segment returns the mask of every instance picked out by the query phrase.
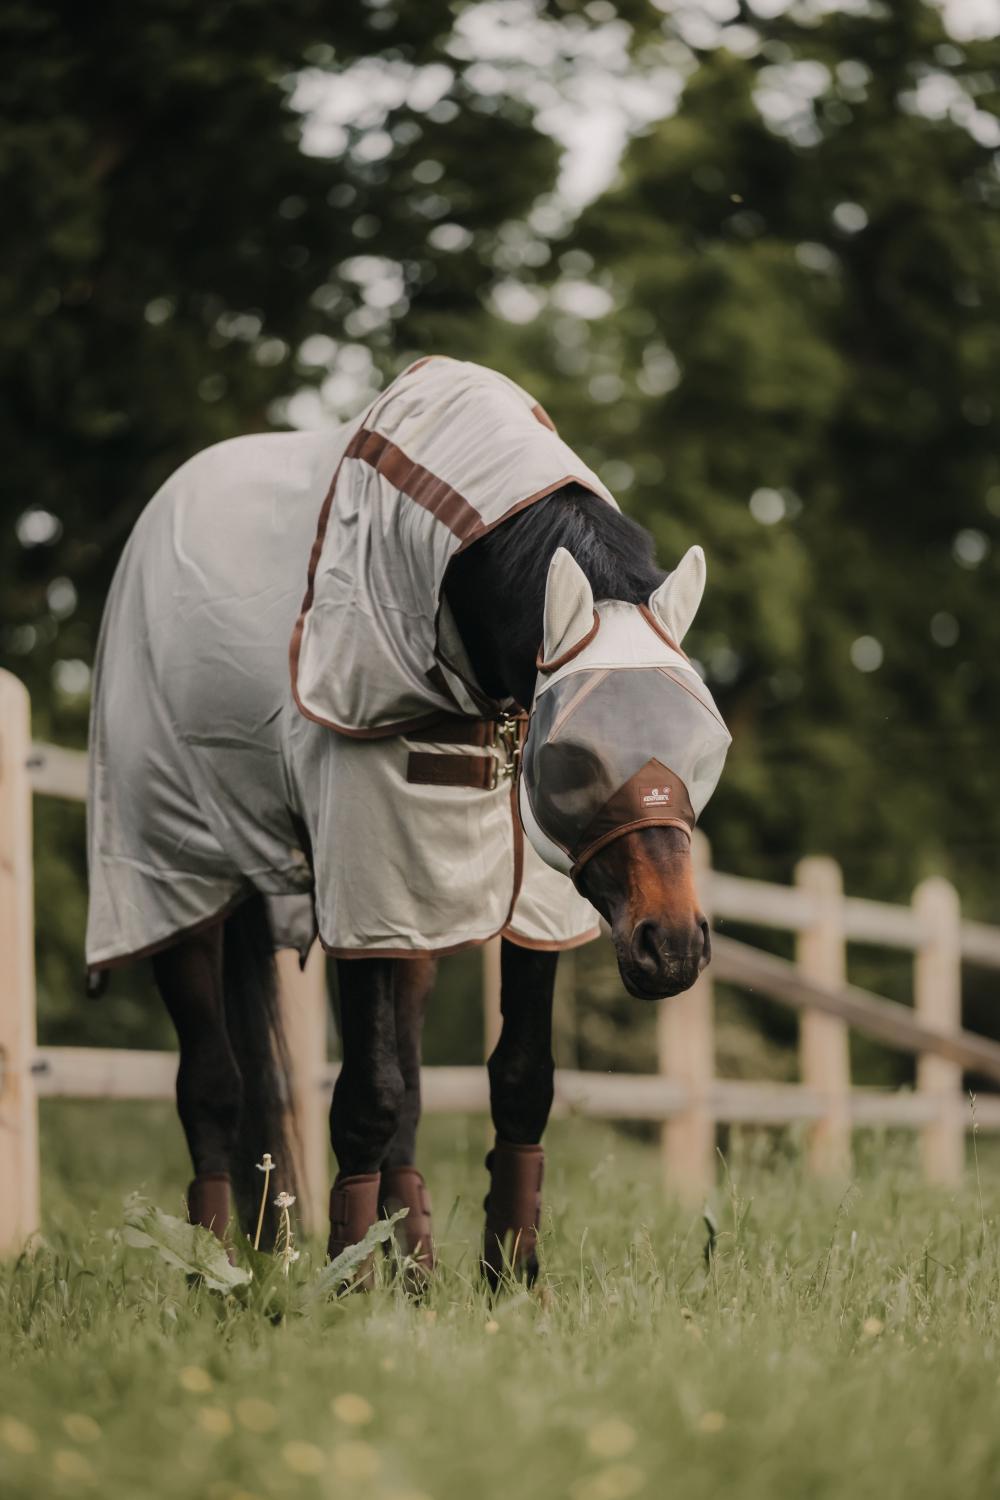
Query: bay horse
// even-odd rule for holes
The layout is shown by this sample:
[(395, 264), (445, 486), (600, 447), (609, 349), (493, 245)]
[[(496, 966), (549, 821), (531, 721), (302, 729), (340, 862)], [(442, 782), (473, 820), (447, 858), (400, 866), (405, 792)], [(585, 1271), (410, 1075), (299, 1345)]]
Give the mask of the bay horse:
[[(675, 670), (682, 637), (701, 599), (705, 568), (698, 548), (669, 576), (656, 565), (650, 533), (587, 488), (569, 481), (509, 515), (450, 558), (442, 589), (476, 682), (491, 702), (530, 706), (526, 745), (514, 768), (526, 830), (545, 858), (565, 871), (610, 928), (623, 983), (630, 993), (647, 1001), (674, 995), (691, 986), (710, 958), (710, 933), (695, 890), (690, 859), (691, 787), (707, 776), (708, 795), (721, 769), (719, 729), (707, 750), (703, 725), (684, 717), (683, 704), (702, 698), (695, 676)], [(284, 1057), (267, 905), (246, 865), (244, 887), (216, 916), (149, 946), (155, 981), (179, 1036), (177, 1103), (195, 1174), (187, 1198), (191, 1220), (224, 1234), (234, 1200), (244, 1227), (253, 1221), (262, 1181), (254, 1165), (266, 1149), (279, 1161), (278, 1185), (291, 1188)], [(331, 1196), (330, 1255), (359, 1240), (381, 1212), (400, 1204), (410, 1211), (401, 1226), (404, 1248), (429, 1272), (434, 1255), (429, 1197), (416, 1163), (422, 1026), (437, 967), (433, 953), (404, 956), (337, 956), (342, 1062), (330, 1108), (330, 1138), (339, 1169)], [(530, 1279), (535, 1276), (544, 1133), (553, 1099), (552, 1006), (558, 952), (502, 938), (501, 1034), (487, 1065), (495, 1147), (491, 1153), (482, 1272), (495, 1287), (505, 1265)], [(645, 780), (615, 768), (624, 742), (642, 742)], [(97, 782), (115, 773), (114, 750), (91, 731)], [(648, 695), (650, 670), (658, 685), (674, 683), (671, 712), (659, 720)], [(105, 680), (114, 674), (114, 640), (103, 640)], [(625, 638), (640, 614), (643, 620), (645, 646)], [(309, 865), (314, 853), (303, 830), (299, 858)], [(339, 858), (360, 862), (373, 852), (351, 848)], [(669, 656), (640, 672), (647, 650)], [(603, 702), (605, 716), (588, 727), (587, 712)], [(225, 688), (219, 685), (219, 722), (226, 719)], [(627, 643), (612, 650), (616, 629)]]

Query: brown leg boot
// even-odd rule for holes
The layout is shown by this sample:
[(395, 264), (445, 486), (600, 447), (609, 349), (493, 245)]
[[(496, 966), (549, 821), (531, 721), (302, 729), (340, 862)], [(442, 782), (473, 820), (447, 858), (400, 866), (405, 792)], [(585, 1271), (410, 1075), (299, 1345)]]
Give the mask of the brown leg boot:
[(223, 1240), (232, 1214), (230, 1176), (225, 1173), (204, 1173), (196, 1176), (188, 1187), (187, 1204), (189, 1221), (212, 1231), (221, 1242)]
[(498, 1140), (485, 1160), (491, 1174), (490, 1191), (484, 1203), (486, 1218), (482, 1272), (491, 1288), (495, 1290), (508, 1264), (531, 1285), (538, 1273), (536, 1246), (540, 1216), (544, 1153), (541, 1145), (516, 1145)]
[[(331, 1260), (347, 1248), (358, 1243), (378, 1218), (381, 1174), (377, 1172), (346, 1177), (338, 1175), (330, 1194), (330, 1235), (328, 1243), (328, 1254)], [(372, 1277), (372, 1259), (370, 1255), (354, 1272), (353, 1286), (370, 1286)]]
[(434, 1251), (432, 1233), (431, 1200), (422, 1174), (413, 1166), (383, 1168), (379, 1204), (379, 1212), (388, 1216), (405, 1207), (409, 1212), (396, 1228), (398, 1240), (404, 1253), (411, 1257), (425, 1276), (434, 1270)]

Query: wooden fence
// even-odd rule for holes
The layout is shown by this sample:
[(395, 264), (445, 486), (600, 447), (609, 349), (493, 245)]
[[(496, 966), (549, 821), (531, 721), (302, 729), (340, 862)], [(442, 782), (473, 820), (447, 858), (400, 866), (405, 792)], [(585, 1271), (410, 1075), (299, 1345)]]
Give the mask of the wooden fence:
[[(694, 842), (700, 892), (711, 919), (796, 934), (794, 964), (714, 931), (712, 964), (690, 991), (657, 1007), (657, 1073), (648, 1076), (557, 1070), (555, 1112), (660, 1123), (667, 1189), (697, 1202), (715, 1180), (715, 1135), (717, 1123), (804, 1127), (810, 1166), (819, 1173), (848, 1172), (852, 1129), (861, 1125), (918, 1129), (927, 1177), (953, 1183), (962, 1173), (971, 1110), (962, 1089), (963, 1068), (1000, 1082), (1000, 1045), (961, 1029), (962, 962), (1000, 969), (1000, 928), (962, 920), (956, 891), (936, 877), (919, 884), (908, 908), (844, 895), (837, 863), (824, 857), (801, 861), (792, 888), (741, 878), (711, 870), (708, 845), (700, 834)], [(82, 753), (31, 743), (29, 695), (16, 677), (0, 674), (0, 1252), (18, 1249), (39, 1225), (38, 1099), (49, 1097), (158, 1100), (173, 1098), (177, 1056), (172, 1053), (36, 1045), (31, 804), (33, 794), (83, 800), (87, 759)], [(304, 1215), (315, 1225), (322, 1221), (328, 1184), (327, 1107), (336, 1065), (326, 1061), (326, 965), (316, 949), (302, 974), (293, 954), (279, 954), (280, 984), (292, 1066), (291, 1093), (298, 1108)], [(720, 979), (758, 992), (800, 1011), (799, 1084), (775, 1084), (716, 1078), (712, 984)], [(846, 956), (851, 942), (913, 953), (913, 1007), (899, 1005), (846, 983)], [(847, 1034), (851, 1027), (918, 1058), (915, 1090), (898, 1091), (852, 1088)], [(424, 1070), (424, 1105), (431, 1112), (481, 1112), (489, 1106), (485, 1068), (436, 1067)], [(499, 944), (494, 941), (483, 950), (484, 1037), (488, 1048), (497, 1034), (499, 1013)], [(981, 1129), (1000, 1129), (1000, 1094), (980, 1097), (976, 1117)]]

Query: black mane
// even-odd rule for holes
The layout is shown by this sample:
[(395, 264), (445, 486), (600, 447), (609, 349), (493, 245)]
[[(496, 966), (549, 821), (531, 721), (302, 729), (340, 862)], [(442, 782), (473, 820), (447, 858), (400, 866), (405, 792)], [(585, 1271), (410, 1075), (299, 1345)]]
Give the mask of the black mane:
[(596, 599), (613, 598), (632, 603), (644, 603), (666, 575), (655, 563), (652, 538), (644, 528), (577, 484), (567, 485), (520, 511), (452, 560), (444, 590), (478, 679), (485, 690), (497, 698), (513, 696), (521, 703), (529, 704), (534, 681), (534, 664), (542, 633), (542, 621), (547, 572), (553, 554), (561, 545), (570, 552), (588, 579)]

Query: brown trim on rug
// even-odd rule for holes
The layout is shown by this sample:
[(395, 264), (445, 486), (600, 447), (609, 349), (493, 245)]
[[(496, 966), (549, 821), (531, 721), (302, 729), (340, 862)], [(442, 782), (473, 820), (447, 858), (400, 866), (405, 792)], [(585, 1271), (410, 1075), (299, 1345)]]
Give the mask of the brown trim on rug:
[(465, 497), (439, 477), (410, 458), (402, 449), (378, 432), (363, 427), (353, 438), (345, 456), (366, 463), (415, 503), (428, 511), (462, 541), (484, 525), (483, 516)]
[(458, 943), (436, 947), (399, 949), (375, 948), (339, 948), (330, 946), (320, 937), (320, 942), (324, 952), (331, 957), (350, 961), (374, 958), (401, 960), (430, 956), (445, 957), (482, 946), (502, 933), (502, 928), (483, 937), (467, 939)]
[(402, 735), (406, 736), (426, 729), (440, 718), (441, 710), (435, 710), (415, 718), (369, 729), (358, 729), (341, 726), (314, 713), (301, 702), (293, 680), (293, 696), (297, 707), (304, 717), (347, 738), (361, 740), (378, 740)]
[(524, 509), (569, 484), (576, 483), (605, 503), (610, 503), (587, 482), (575, 475), (570, 474), (563, 477), (516, 503), (496, 519), (488, 523), (483, 523), (481, 529), (470, 535), (463, 540), (455, 555), (499, 526)]
[(601, 930), (597, 925), (584, 933), (563, 941), (533, 939), (519, 933), (508, 925), (499, 935), (519, 947), (535, 951), (556, 952), (564, 952), (583, 946), (601, 936)]
[(540, 424), (555, 433), (557, 432), (556, 426), (547, 412), (540, 403), (535, 403), (530, 410), (532, 414)]
[(541, 656), (543, 647), (539, 647), (535, 664), (538, 671), (548, 674), (558, 669), (573, 659), (593, 641), (597, 634), (601, 623), (599, 613), (595, 607), (593, 614), (593, 622), (591, 627), (580, 639), (561, 655), (548, 661), (542, 661)]
[(461, 745), (478, 748), (485, 748), (493, 744), (498, 732), (496, 720), (465, 718), (459, 715), (440, 715), (434, 724), (405, 736), (417, 744)]
[(215, 913), (177, 930), (168, 936), (144, 947), (119, 955), (86, 963), (87, 973), (116, 969), (129, 963), (151, 957), (165, 951), (180, 941), (207, 930), (225, 920), (256, 893), (254, 888), (232, 897)]
[(576, 860), (570, 872), (570, 878), (575, 879), (581, 868), (601, 849), (626, 833), (639, 829), (655, 826), (673, 826), (682, 829), (687, 835), (690, 842), (693, 827), (682, 819), (674, 817), (649, 817), (634, 820), (628, 823), (620, 825), (605, 834), (584, 849)]

